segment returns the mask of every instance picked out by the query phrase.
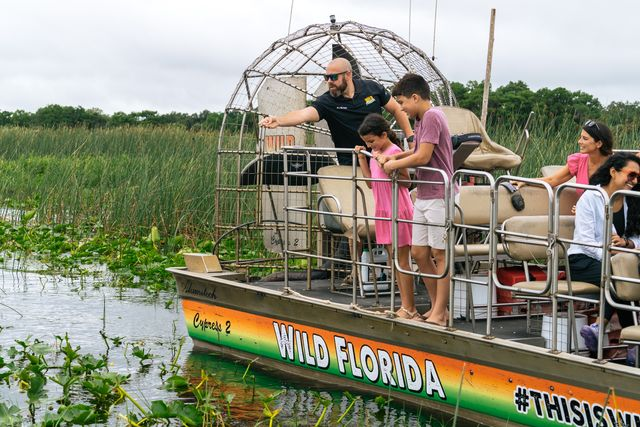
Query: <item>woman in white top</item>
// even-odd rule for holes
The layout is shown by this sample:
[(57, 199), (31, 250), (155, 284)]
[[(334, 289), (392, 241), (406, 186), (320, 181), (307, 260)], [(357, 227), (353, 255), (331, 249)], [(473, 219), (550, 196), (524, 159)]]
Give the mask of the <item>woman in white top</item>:
[[(637, 184), (640, 171), (640, 158), (628, 153), (616, 153), (607, 159), (603, 165), (593, 174), (590, 180), (590, 185), (599, 185), (610, 196), (616, 191), (624, 189), (631, 190)], [(601, 246), (603, 242), (604, 200), (598, 191), (586, 191), (578, 201), (576, 208), (575, 228), (573, 237), (574, 241)], [(602, 247), (597, 247), (572, 244), (568, 251), (571, 280), (591, 283), (599, 286), (601, 283)], [(627, 248), (640, 247), (640, 237), (637, 231), (637, 224), (629, 223), (629, 218), (637, 218), (637, 212), (630, 212), (627, 203), (623, 198), (617, 198), (612, 207), (613, 222), (612, 237), (612, 245)], [(595, 352), (599, 327), (598, 322), (581, 328), (581, 333), (589, 349)], [(633, 325), (633, 319), (629, 311), (621, 311), (618, 315), (622, 327)], [(605, 326), (615, 311), (609, 304), (605, 304)]]

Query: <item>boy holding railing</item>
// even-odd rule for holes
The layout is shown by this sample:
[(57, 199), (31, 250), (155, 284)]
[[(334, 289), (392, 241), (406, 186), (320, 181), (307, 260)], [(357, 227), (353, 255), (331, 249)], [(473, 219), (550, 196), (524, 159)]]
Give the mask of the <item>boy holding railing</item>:
[[(405, 75), (394, 87), (392, 94), (409, 117), (415, 119), (414, 132), (414, 149), (389, 156), (380, 156), (378, 160), (383, 165), (385, 172), (390, 173), (394, 170), (413, 167), (426, 166), (443, 170), (449, 179), (453, 175), (452, 144), (447, 121), (443, 112), (433, 107), (430, 98), (430, 89), (427, 82), (422, 76), (410, 73)], [(434, 223), (443, 224), (446, 216), (445, 191), (441, 176), (438, 172), (416, 169), (417, 187), (417, 197), (414, 207), (414, 218), (411, 253), (422, 274), (444, 275), (446, 266), (445, 257), (446, 231), (444, 227), (429, 225)], [(423, 278), (431, 300), (431, 308), (424, 316), (428, 323), (447, 326), (447, 308), (449, 301), (450, 276), (439, 279)], [(422, 181), (439, 182), (434, 184)]]

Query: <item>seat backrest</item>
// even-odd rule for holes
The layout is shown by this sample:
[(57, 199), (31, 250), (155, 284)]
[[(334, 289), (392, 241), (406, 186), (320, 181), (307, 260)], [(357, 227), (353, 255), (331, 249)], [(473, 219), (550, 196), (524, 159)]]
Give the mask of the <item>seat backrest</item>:
[[(324, 199), (323, 202), (328, 212), (335, 213), (339, 213), (351, 215), (354, 211), (353, 200), (353, 185), (351, 181), (346, 180), (334, 179), (337, 177), (352, 177), (352, 166), (347, 166), (336, 165), (323, 167), (318, 170), (318, 181), (319, 189), (321, 194), (331, 194), (339, 201), (341, 210), (339, 210), (337, 205), (333, 199), (329, 198)], [(371, 190), (364, 181), (358, 181), (357, 185), (363, 192), (357, 191), (358, 210), (358, 216), (365, 215), (365, 205), (367, 216), (375, 216), (375, 206), (373, 198), (373, 194)], [(375, 240), (375, 228), (373, 219), (368, 221), (369, 226), (367, 229), (365, 219), (358, 219), (358, 236), (365, 239), (368, 235)], [(333, 219), (341, 223), (345, 235), (351, 237), (353, 234), (353, 220), (349, 217), (342, 217), (334, 216)], [(363, 178), (361, 169), (357, 167), (357, 177)], [(364, 194), (364, 203), (363, 205), (362, 194)]]
[[(542, 187), (526, 186), (519, 190), (525, 202), (525, 208), (521, 211), (516, 211), (511, 204), (511, 194), (503, 187), (499, 187), (498, 198), (498, 223), (502, 223), (509, 218), (516, 216), (527, 216), (548, 215), (548, 195)], [(475, 186), (461, 186), (459, 204), (464, 216), (464, 223), (470, 225), (485, 225), (489, 223), (491, 208), (490, 187), (485, 185), (477, 185)], [(571, 209), (578, 200), (574, 189), (567, 189), (562, 192), (560, 202), (560, 215), (571, 215)], [(460, 215), (456, 212), (456, 222), (460, 223)]]
[[(639, 268), (640, 259), (637, 255), (630, 253), (620, 253), (611, 257), (611, 268), (613, 275), (632, 278), (636, 279), (640, 279)], [(615, 282), (616, 292), (619, 298), (625, 301), (640, 301), (640, 284), (620, 280)]]
[[(544, 241), (532, 238), (511, 236), (505, 236), (504, 241), (507, 254), (512, 258), (521, 261), (543, 260), (547, 258), (547, 247)], [(549, 218), (546, 214), (539, 216), (519, 216), (510, 218), (503, 223), (503, 230), (525, 234), (546, 239), (549, 232)], [(559, 236), (562, 238), (573, 239), (574, 223), (575, 217), (571, 215), (564, 215), (560, 217), (560, 223)], [(560, 256), (564, 256), (564, 250), (560, 246)]]
[(472, 111), (462, 108), (447, 106), (440, 106), (439, 108), (443, 111), (447, 118), (449, 129), (451, 134), (479, 133), (482, 137), (482, 142), (467, 158), (463, 164), (466, 168), (486, 170), (503, 169), (507, 170), (516, 167), (520, 164), (522, 159), (510, 150), (498, 144), (490, 138), (478, 117)]

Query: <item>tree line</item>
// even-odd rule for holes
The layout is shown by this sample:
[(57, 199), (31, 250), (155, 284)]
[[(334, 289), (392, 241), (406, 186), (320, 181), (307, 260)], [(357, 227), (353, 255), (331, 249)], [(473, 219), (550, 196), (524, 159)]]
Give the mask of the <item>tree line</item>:
[[(536, 91), (531, 90), (525, 82), (515, 81), (490, 91), (488, 107), (488, 119), (493, 122), (513, 122), (523, 124), (532, 110), (539, 118), (551, 124), (560, 124), (568, 122), (582, 123), (589, 119), (599, 119), (612, 125), (621, 125), (635, 123), (640, 119), (640, 102), (613, 102), (605, 106), (594, 96), (582, 91), (573, 91), (560, 87), (554, 89), (542, 88)], [(479, 116), (481, 111), (484, 82), (470, 81), (466, 84), (452, 82), (451, 86), (460, 107), (472, 110)]]
[[(534, 111), (538, 118), (558, 125), (569, 122), (580, 123), (588, 119), (600, 119), (612, 125), (636, 125), (640, 118), (640, 102), (613, 102), (605, 106), (594, 96), (582, 91), (573, 92), (561, 87), (553, 89), (543, 88), (533, 92), (523, 81), (515, 81), (491, 90), (488, 107), (489, 123), (503, 122), (522, 125), (530, 112)], [(12, 111), (0, 111), (0, 126), (41, 127), (75, 127), (98, 128), (130, 126), (153, 126), (176, 125), (191, 130), (216, 130), (220, 128), (224, 116), (224, 112), (213, 112), (206, 110), (193, 114), (174, 112), (163, 114), (149, 110), (128, 113), (116, 112), (110, 115), (96, 108), (86, 108), (52, 104), (41, 108), (34, 112), (20, 110)], [(479, 116), (481, 111), (483, 88), (483, 82), (470, 81), (465, 84), (452, 81), (451, 86), (460, 107), (472, 110)], [(239, 122), (239, 117), (231, 117), (231, 122)]]

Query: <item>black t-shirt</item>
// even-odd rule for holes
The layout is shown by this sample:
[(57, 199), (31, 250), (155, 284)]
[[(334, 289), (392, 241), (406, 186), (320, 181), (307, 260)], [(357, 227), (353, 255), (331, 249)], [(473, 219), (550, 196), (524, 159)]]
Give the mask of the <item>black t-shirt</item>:
[(320, 118), (327, 121), (332, 138), (336, 148), (352, 148), (357, 145), (361, 145), (362, 141), (357, 131), (366, 116), (371, 113), (381, 113), (383, 106), (387, 104), (391, 95), (381, 84), (371, 80), (361, 80), (353, 79), (355, 91), (353, 99), (341, 96), (333, 98), (328, 91), (315, 100), (312, 105), (318, 112)]

